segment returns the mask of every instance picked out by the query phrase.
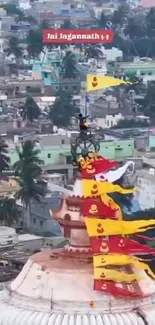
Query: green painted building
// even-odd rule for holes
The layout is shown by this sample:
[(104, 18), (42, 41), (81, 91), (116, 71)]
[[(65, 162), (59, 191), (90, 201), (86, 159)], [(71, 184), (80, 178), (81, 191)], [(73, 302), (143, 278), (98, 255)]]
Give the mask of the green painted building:
[[(48, 165), (51, 164), (55, 165), (59, 163), (62, 164), (71, 163), (71, 160), (66, 161), (67, 156), (69, 160), (70, 147), (69, 140), (68, 138), (67, 141), (69, 143), (64, 143), (65, 141), (63, 136), (62, 139), (60, 143), (56, 145), (50, 143), (45, 145), (39, 144), (41, 145), (37, 148), (40, 148), (41, 152), (40, 153), (40, 159), (44, 160), (44, 165)], [(100, 143), (100, 154), (107, 158), (114, 159), (129, 158), (133, 156), (134, 146), (134, 140), (132, 139), (125, 139), (121, 140), (116, 140), (104, 141)], [(12, 165), (13, 164), (17, 161), (18, 157), (17, 153), (15, 149), (15, 146), (12, 146), (9, 150), (11, 161)]]
[(125, 75), (130, 75), (137, 74), (141, 76), (155, 75), (155, 61), (136, 61), (132, 62), (120, 62), (119, 65), (119, 71)]

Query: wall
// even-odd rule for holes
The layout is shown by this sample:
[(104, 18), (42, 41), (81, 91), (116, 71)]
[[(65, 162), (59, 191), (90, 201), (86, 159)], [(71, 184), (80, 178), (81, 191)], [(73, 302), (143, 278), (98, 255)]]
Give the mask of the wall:
[[(134, 140), (132, 139), (128, 139), (126, 140), (105, 141), (100, 143), (100, 154), (104, 156), (111, 159), (123, 158), (127, 157), (131, 157), (133, 156), (134, 144)], [(45, 165), (48, 164), (57, 164), (59, 161), (59, 157), (60, 153), (62, 154), (66, 154), (70, 153), (70, 146), (71, 145), (68, 144), (64, 145), (56, 145), (50, 146), (52, 145), (41, 147), (40, 158), (41, 159), (43, 160)], [(11, 161), (12, 165), (13, 164), (18, 160), (18, 156), (16, 151), (14, 147), (13, 147), (9, 150)]]
[(143, 210), (153, 208), (155, 207), (155, 175), (151, 175), (148, 171), (137, 171), (137, 175), (136, 182), (138, 186), (138, 188), (136, 192), (136, 200), (137, 198), (141, 209)]
[(149, 138), (149, 148), (152, 149), (150, 148), (155, 148), (155, 135), (150, 135)]

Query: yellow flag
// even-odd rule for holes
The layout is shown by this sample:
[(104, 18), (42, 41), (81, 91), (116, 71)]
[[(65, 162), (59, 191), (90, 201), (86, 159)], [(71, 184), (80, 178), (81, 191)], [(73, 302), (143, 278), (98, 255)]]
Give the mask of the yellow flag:
[(85, 217), (84, 219), (86, 224), (88, 235), (91, 237), (98, 236), (119, 235), (127, 235), (145, 231), (151, 229), (155, 226), (155, 220), (140, 220), (128, 221), (124, 221), (105, 219), (93, 218)]
[(149, 266), (149, 265), (145, 264), (143, 259), (140, 259), (137, 257), (130, 256), (128, 255), (110, 254), (108, 255), (97, 255), (93, 257), (94, 267), (100, 267), (110, 265), (125, 265), (132, 264), (137, 267), (146, 271), (147, 271), (150, 276), (155, 279), (155, 275), (151, 270)]
[(102, 202), (109, 206), (113, 209), (114, 209), (118, 210), (117, 215), (118, 215), (118, 219), (121, 220), (123, 219), (121, 210), (118, 204), (115, 203), (113, 199), (106, 194), (102, 194), (104, 195), (100, 195), (102, 196), (100, 197)]
[(94, 75), (88, 74), (87, 77), (87, 85), (86, 90), (87, 88), (86, 92), (93, 91), (110, 87), (115, 86), (117, 86), (121, 84), (132, 84), (132, 83), (124, 81), (124, 80), (116, 78), (110, 76), (98, 75)]
[(116, 271), (116, 270), (101, 268), (101, 267), (99, 268), (94, 268), (94, 278), (96, 279), (109, 280), (119, 282), (130, 282), (137, 281), (142, 279), (142, 277), (138, 276), (135, 274), (128, 274), (122, 271)]
[(124, 194), (128, 194), (133, 193), (136, 189), (137, 188), (129, 189), (124, 189), (119, 186), (120, 185), (115, 185), (107, 181), (102, 182), (93, 180), (86, 179), (82, 181), (83, 183), (83, 194), (85, 198), (88, 197), (90, 197), (99, 196), (103, 194), (108, 193), (118, 192)]

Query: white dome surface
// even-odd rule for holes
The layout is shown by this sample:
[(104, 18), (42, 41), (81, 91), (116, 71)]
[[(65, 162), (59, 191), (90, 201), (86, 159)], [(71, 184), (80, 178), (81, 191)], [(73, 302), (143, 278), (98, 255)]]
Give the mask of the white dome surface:
[[(106, 294), (99, 292), (93, 290), (93, 267), (91, 263), (85, 263), (75, 259), (55, 257), (51, 257), (51, 250), (33, 255), (28, 261), (21, 272), (13, 282), (0, 293), (0, 325), (155, 325), (155, 295), (141, 299), (130, 299), (116, 298)], [(94, 303), (94, 308), (89, 307), (92, 300)]]

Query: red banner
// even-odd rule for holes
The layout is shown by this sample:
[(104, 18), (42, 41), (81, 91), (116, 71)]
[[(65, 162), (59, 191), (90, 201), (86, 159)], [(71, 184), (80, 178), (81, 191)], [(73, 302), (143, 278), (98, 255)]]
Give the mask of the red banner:
[(134, 297), (143, 296), (140, 294), (137, 293), (139, 292), (134, 292), (128, 289), (125, 289), (119, 286), (114, 282), (110, 281), (98, 280), (94, 280), (94, 290), (102, 292), (106, 292), (111, 294), (115, 296), (125, 296)]
[(94, 29), (90, 30), (84, 29), (48, 29), (43, 31), (43, 42), (46, 43), (109, 43), (113, 42), (113, 40), (114, 34), (112, 30)]
[(94, 177), (95, 175), (100, 173), (105, 172), (116, 166), (119, 163), (115, 161), (111, 161), (102, 157), (101, 158), (94, 161), (87, 165), (87, 167), (82, 169), (82, 178), (86, 178), (85, 179)]
[(113, 219), (117, 219), (117, 214), (118, 210), (114, 209), (113, 209), (109, 206), (105, 205), (104, 203), (99, 200), (86, 198), (86, 200), (85, 198), (81, 204), (81, 214), (84, 216), (90, 216), (94, 217), (97, 216), (99, 217)]
[(155, 253), (155, 249), (150, 247), (146, 245), (143, 245), (125, 236), (117, 236), (113, 235), (115, 236), (109, 236), (109, 238), (108, 239), (100, 237), (92, 237), (90, 238), (91, 246), (93, 254), (106, 253), (114, 253), (128, 255), (142, 253), (149, 254), (153, 254)]

